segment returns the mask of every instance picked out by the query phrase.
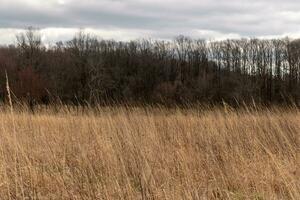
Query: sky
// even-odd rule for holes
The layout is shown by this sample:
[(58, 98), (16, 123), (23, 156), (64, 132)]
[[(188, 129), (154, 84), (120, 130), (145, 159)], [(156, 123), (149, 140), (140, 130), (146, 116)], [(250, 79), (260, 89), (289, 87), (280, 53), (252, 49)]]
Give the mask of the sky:
[(30, 26), (40, 29), (43, 41), (49, 43), (61, 40), (69, 40), (80, 29), (105, 39), (126, 40), (131, 40), (144, 38), (163, 39), (171, 39), (179, 35), (185, 35), (193, 38), (216, 39), (221, 39), (247, 37), (263, 37), (267, 38), (288, 36), (294, 38), (300, 37), (300, 0), (264, 0), (0, 0), (0, 44), (9, 44), (15, 42), (15, 35)]

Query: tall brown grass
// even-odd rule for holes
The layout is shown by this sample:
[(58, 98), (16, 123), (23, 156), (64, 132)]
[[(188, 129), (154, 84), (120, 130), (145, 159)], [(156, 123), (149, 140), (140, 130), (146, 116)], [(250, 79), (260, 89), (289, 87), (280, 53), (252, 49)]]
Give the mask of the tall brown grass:
[(82, 111), (80, 108), (62, 107), (60, 109), (42, 108), (33, 115), (22, 109), (15, 109), (12, 116), (9, 110), (2, 106), (0, 116), (0, 199), (300, 199), (300, 148), (300, 112), (295, 108), (283, 109), (275, 108), (268, 110), (243, 109), (234, 111), (227, 108), (203, 109), (198, 108), (180, 109), (121, 107), (102, 107)]

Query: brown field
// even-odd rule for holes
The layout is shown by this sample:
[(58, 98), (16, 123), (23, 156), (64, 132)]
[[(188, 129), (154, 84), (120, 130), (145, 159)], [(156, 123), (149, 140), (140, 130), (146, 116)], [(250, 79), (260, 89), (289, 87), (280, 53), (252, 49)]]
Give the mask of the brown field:
[(83, 113), (75, 109), (65, 107), (58, 110), (51, 109), (38, 111), (35, 115), (16, 109), (11, 114), (8, 109), (2, 108), (0, 118), (0, 199), (191, 199), (300, 199), (300, 146), (299, 142), (300, 132), (300, 113), (296, 108), (261, 110), (246, 110), (232, 111), (223, 108), (207, 109), (184, 109), (144, 108), (100, 108), (96, 111), (91, 108)]

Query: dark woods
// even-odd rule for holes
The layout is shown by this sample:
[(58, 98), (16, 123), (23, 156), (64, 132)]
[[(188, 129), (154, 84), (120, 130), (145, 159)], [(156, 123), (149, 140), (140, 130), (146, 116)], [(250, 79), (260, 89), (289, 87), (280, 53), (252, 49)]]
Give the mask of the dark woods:
[(1, 73), (0, 82), (1, 86), (0, 93), (1, 100), (5, 101), (5, 70), (7, 71), (10, 81), (10, 86), (15, 99), (24, 100), (32, 105), (37, 102), (46, 103), (58, 101), (75, 104), (122, 103), (160, 103), (168, 105), (190, 103), (213, 103), (226, 102), (232, 104), (255, 102), (264, 104), (277, 103), (275, 104), (298, 102), (300, 95), (300, 42), (296, 40), (282, 39), (267, 40), (249, 39), (214, 41), (196, 40), (180, 36), (171, 41), (164, 41), (142, 40), (127, 42), (118, 42), (98, 39), (87, 34), (79, 33), (71, 40), (66, 42), (60, 42), (53, 46), (46, 48), (42, 43), (38, 30), (29, 29), (26, 33), (18, 35), (16, 45), (0, 47), (0, 67)]

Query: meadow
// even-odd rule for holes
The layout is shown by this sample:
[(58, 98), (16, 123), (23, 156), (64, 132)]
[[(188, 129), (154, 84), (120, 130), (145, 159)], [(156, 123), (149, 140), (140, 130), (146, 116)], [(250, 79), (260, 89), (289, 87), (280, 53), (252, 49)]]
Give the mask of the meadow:
[(253, 108), (234, 110), (228, 107), (208, 108), (177, 108), (169, 109), (161, 107), (103, 107), (83, 109), (68, 106), (41, 108), (33, 114), (22, 108), (11, 109), (2, 105), (0, 115), (0, 199), (170, 199), (300, 199), (300, 112), (296, 107), (263, 109)]

